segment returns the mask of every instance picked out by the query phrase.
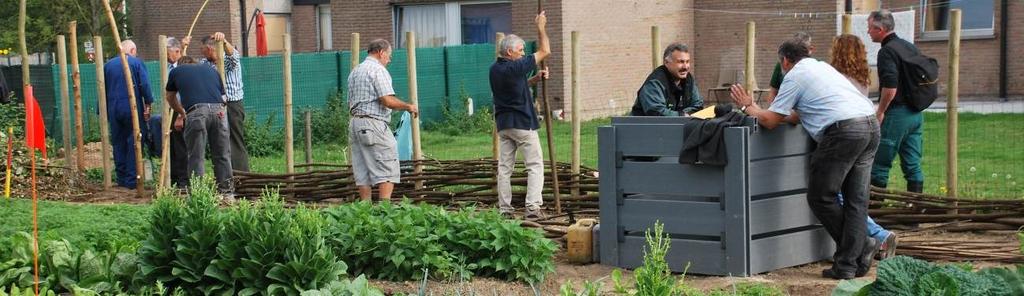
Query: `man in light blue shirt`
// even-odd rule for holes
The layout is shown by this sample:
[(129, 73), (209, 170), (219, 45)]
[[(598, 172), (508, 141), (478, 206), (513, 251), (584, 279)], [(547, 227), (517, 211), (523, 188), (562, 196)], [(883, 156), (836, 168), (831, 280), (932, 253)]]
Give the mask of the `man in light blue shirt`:
[[(866, 229), (867, 206), (869, 191), (870, 171), (878, 145), (880, 134), (872, 103), (862, 94), (840, 73), (826, 63), (810, 58), (806, 43), (798, 39), (792, 39), (783, 43), (778, 50), (783, 70), (787, 72), (778, 94), (768, 110), (760, 109), (740, 85), (733, 85), (731, 96), (734, 102), (747, 114), (758, 119), (759, 124), (771, 130), (783, 121), (794, 123), (799, 121), (818, 145), (811, 157), (807, 197), (809, 206), (835, 242), (837, 249), (833, 266), (821, 272), (824, 277), (838, 279), (848, 279), (866, 275), (870, 269), (873, 257), (879, 246), (876, 240), (867, 236)], [(844, 204), (840, 206), (836, 199), (840, 192), (844, 198)]]

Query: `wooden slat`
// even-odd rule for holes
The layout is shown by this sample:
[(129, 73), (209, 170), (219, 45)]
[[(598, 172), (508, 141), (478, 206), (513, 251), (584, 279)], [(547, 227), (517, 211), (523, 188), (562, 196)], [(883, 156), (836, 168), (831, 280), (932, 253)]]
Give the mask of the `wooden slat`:
[(639, 162), (625, 161), (622, 168), (618, 170), (616, 177), (620, 188), (627, 193), (649, 193), (675, 195), (704, 196), (721, 196), (723, 190), (722, 167), (715, 166), (689, 165), (667, 162)]
[(598, 166), (601, 177), (599, 181), (599, 190), (600, 194), (599, 201), (600, 219), (601, 223), (599, 239), (600, 245), (599, 251), (602, 265), (620, 266), (618, 237), (620, 234), (618, 224), (618, 185), (616, 175), (616, 154), (615, 127), (605, 126), (598, 128), (599, 161)]
[(796, 125), (783, 124), (772, 130), (762, 128), (750, 135), (750, 160), (755, 161), (766, 158), (810, 153), (814, 147), (813, 141), (802, 126)]
[(664, 231), (669, 234), (713, 236), (720, 236), (724, 226), (723, 219), (724, 212), (720, 210), (719, 203), (680, 201), (626, 199), (623, 204), (618, 210), (620, 219), (619, 223), (626, 232), (639, 231), (641, 232), (654, 226), (655, 222), (659, 221), (664, 224)]
[[(679, 239), (671, 239), (671, 247), (664, 258), (673, 272), (680, 273), (685, 271), (689, 274), (728, 275), (724, 263), (724, 251), (718, 241), (706, 241)], [(643, 262), (644, 249), (647, 245), (644, 236), (626, 236), (619, 254), (620, 258), (620, 266), (631, 269), (641, 266)], [(688, 263), (690, 264), (689, 269), (685, 270)]]
[(756, 196), (779, 192), (806, 189), (807, 183), (807, 166), (809, 162), (809, 156), (805, 155), (798, 155), (789, 157), (769, 159), (760, 161), (754, 161), (749, 164), (750, 170), (750, 196)]
[(750, 232), (752, 236), (764, 233), (818, 224), (820, 223), (814, 216), (809, 207), (806, 201), (806, 194), (801, 193), (787, 196), (759, 200), (751, 202), (750, 209)]
[(822, 228), (809, 230), (750, 241), (750, 266), (751, 274), (757, 274), (782, 268), (820, 261), (831, 257), (835, 250), (835, 246), (827, 232)]

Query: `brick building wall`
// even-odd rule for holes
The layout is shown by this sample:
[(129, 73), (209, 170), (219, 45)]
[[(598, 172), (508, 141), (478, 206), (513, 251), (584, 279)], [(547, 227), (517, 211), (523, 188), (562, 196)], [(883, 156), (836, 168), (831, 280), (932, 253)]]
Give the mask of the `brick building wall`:
[(292, 48), (293, 52), (313, 52), (318, 50), (318, 35), (317, 10), (315, 5), (293, 5), (291, 16), (291, 32)]
[(331, 6), (332, 37), (334, 50), (347, 51), (351, 46), (351, 33), (360, 33), (360, 47), (365, 50), (367, 44), (374, 39), (383, 39), (393, 42), (394, 38), (393, 25), (394, 21), (392, 0), (366, 0), (362, 1), (332, 1)]
[[(758, 88), (768, 89), (772, 70), (778, 59), (777, 50), (779, 45), (798, 31), (807, 31), (812, 37), (812, 43), (816, 48), (811, 57), (827, 61), (832, 37), (836, 35), (836, 18), (835, 11), (842, 11), (842, 1), (810, 1), (788, 0), (777, 1), (713, 0), (696, 0), (695, 7), (694, 25), (696, 36), (696, 52), (694, 56), (694, 63), (706, 104), (714, 104), (716, 95), (722, 102), (731, 102), (726, 91), (708, 95), (708, 89), (719, 84), (719, 72), (733, 73), (743, 70), (746, 41), (746, 23), (753, 20), (756, 25), (755, 75)], [(779, 11), (824, 12), (816, 15), (790, 15), (768, 14)], [(720, 12), (720, 10), (758, 12), (763, 14), (745, 14)]]
[[(154, 60), (159, 57), (158, 36), (165, 35), (180, 38), (187, 35), (190, 25), (205, 0), (160, 1), (129, 0), (129, 10), (133, 32), (133, 39), (137, 44), (139, 57), (146, 60)], [(187, 54), (198, 57), (201, 53), (194, 47), (199, 41), (203, 35), (211, 34), (218, 31), (223, 32), (228, 40), (241, 50), (241, 36), (240, 11), (241, 3), (236, 0), (210, 0), (196, 24), (192, 34), (195, 38), (195, 42)], [(261, 1), (246, 0), (247, 17), (253, 12)], [(255, 36), (249, 39), (250, 54), (255, 54)]]
[[(571, 87), (571, 31), (579, 31), (581, 52), (579, 74), (581, 111), (584, 119), (626, 114), (635, 100), (637, 90), (652, 69), (651, 26), (659, 26), (661, 44), (658, 50), (660, 56), (664, 47), (676, 40), (691, 45), (691, 53), (699, 64), (702, 53), (694, 49), (693, 13), (689, 10), (693, 5), (693, 0), (681, 1), (637, 1), (593, 0), (589, 1), (563, 1), (564, 24), (560, 42), (565, 45), (554, 54), (564, 58), (564, 73), (555, 72), (553, 77), (563, 81), (566, 119), (569, 119)], [(707, 74), (697, 72), (699, 81), (707, 78)]]
[[(1008, 17), (1009, 21), (1008, 26), (1008, 38), (1007, 43), (1008, 53), (1020, 52), (1018, 51), (1024, 48), (1024, 2), (1018, 1), (1002, 0), (1009, 1)], [(1008, 80), (1007, 82), (1008, 94), (1024, 95), (1024, 59), (1011, 57), (1007, 59), (1008, 63)]]

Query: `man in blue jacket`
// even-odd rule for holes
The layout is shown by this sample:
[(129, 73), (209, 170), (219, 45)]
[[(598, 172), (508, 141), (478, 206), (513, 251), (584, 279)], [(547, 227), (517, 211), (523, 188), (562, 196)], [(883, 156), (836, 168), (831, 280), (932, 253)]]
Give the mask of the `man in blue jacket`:
[(134, 42), (130, 40), (126, 40), (119, 44), (127, 56), (128, 65), (132, 76), (136, 101), (138, 109), (135, 115), (131, 114), (128, 89), (125, 79), (121, 58), (112, 58), (104, 66), (107, 107), (111, 143), (113, 148), (116, 176), (118, 186), (135, 189), (137, 176), (132, 123), (132, 116), (138, 116), (140, 124), (149, 119), (153, 98), (150, 87), (147, 70), (142, 60), (136, 58), (137, 48)]

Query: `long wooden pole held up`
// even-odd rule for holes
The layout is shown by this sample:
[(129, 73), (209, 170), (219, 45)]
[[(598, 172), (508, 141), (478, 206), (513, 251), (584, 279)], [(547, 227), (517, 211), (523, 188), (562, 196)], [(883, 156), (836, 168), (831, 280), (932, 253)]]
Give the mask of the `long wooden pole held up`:
[(959, 73), (960, 49), (961, 27), (961, 9), (952, 9), (950, 13), (949, 48), (949, 64), (947, 98), (947, 169), (946, 173), (947, 177), (947, 196), (955, 198), (958, 194), (958, 182), (957, 178), (958, 152), (957, 148), (958, 142), (958, 111)]
[[(409, 99), (411, 104), (418, 106), (418, 95), (416, 53), (415, 32), (406, 32), (406, 37), (407, 67), (409, 83)], [(414, 167), (414, 172), (417, 176), (422, 173), (423, 167), (421, 163), (422, 155), (420, 136), (420, 124), (418, 116), (412, 116), (412, 130), (413, 160), (417, 161)], [(423, 188), (423, 181), (419, 180), (415, 182), (414, 189), (419, 190)]]
[(117, 45), (127, 86), (129, 99), (129, 106), (131, 114), (133, 134), (133, 139), (135, 151), (136, 173), (136, 187), (137, 197), (142, 197), (144, 192), (144, 185), (141, 176), (144, 170), (142, 159), (141, 139), (140, 124), (138, 116), (138, 108), (134, 91), (135, 84), (134, 84), (128, 63), (127, 54), (120, 45), (121, 41), (117, 25), (112, 10), (108, 1), (102, 1), (104, 5), (110, 25), (115, 44)]
[(110, 161), (110, 148), (109, 131), (106, 98), (104, 64), (102, 37), (93, 35), (95, 51), (95, 64), (97, 91), (97, 98), (99, 113), (99, 123), (101, 142), (101, 159), (103, 167), (103, 183), (104, 188), (110, 188), (112, 185), (112, 173)]
[(60, 101), (61, 121), (63, 146), (65, 162), (65, 166), (69, 169), (73, 169), (74, 165), (72, 161), (71, 150), (71, 140), (69, 96), (67, 63), (66, 44), (66, 40), (64, 35), (58, 35), (56, 40), (57, 44), (57, 55), (59, 69), (60, 93)]
[(291, 43), (290, 34), (283, 34), (284, 42), (284, 48), (282, 53), (283, 69), (284, 114), (285, 134), (285, 150), (286, 172), (290, 174), (294, 173), (294, 141), (292, 113), (292, 76), (291, 53)]
[(85, 168), (84, 150), (82, 104), (81, 84), (77, 45), (77, 21), (72, 21), (69, 25), (69, 30), (71, 46), (70, 51), (73, 93), (74, 99), (75, 128), (77, 159), (77, 168), (79, 172), (83, 172)]
[[(158, 183), (160, 188), (165, 188), (171, 186), (169, 174), (171, 164), (170, 161), (170, 138), (172, 117), (172, 113), (169, 104), (163, 104), (161, 122), (162, 139), (161, 146), (161, 165), (158, 176)], [(168, 64), (167, 39), (166, 35), (158, 35), (159, 54), (161, 83), (161, 89), (164, 89), (168, 81)], [(164, 101), (164, 98), (160, 98), (160, 101)]]
[(571, 193), (574, 200), (579, 198), (580, 193), (578, 183), (580, 176), (581, 154), (580, 156), (581, 140), (580, 136), (581, 128), (581, 109), (579, 97), (580, 88), (579, 81), (580, 47), (579, 49), (579, 31), (571, 31), (571, 90), (572, 142), (572, 160), (571, 164), (572, 180), (574, 185), (571, 189)]
[(651, 26), (651, 36), (652, 68), (658, 68), (662, 63), (662, 59), (660, 51), (661, 51), (660, 44), (660, 31), (658, 26)]
[(747, 23), (747, 35), (745, 57), (745, 82), (747, 94), (753, 97), (754, 90), (758, 87), (755, 85), (755, 65), (756, 59), (755, 55), (756, 27), (755, 22), (751, 21)]
[[(198, 20), (202, 14), (202, 13), (209, 2), (209, 0), (205, 0), (204, 2), (198, 11), (190, 27), (186, 36), (191, 36), (194, 29)], [(187, 54), (188, 44), (184, 44), (182, 50), (182, 56), (186, 56)], [(108, 1), (106, 0), (100, 0), (103, 1)]]
[[(546, 79), (541, 75), (541, 95), (544, 121), (545, 123), (547, 144), (551, 170), (551, 176), (553, 183), (555, 202), (556, 214), (561, 214), (561, 203), (558, 176), (557, 160), (555, 146), (553, 141), (552, 116), (550, 105), (547, 99), (547, 86)], [(538, 0), (537, 5), (537, 12), (538, 14), (542, 12), (543, 0)], [(546, 63), (542, 61), (540, 64), (540, 70), (546, 69)]]

